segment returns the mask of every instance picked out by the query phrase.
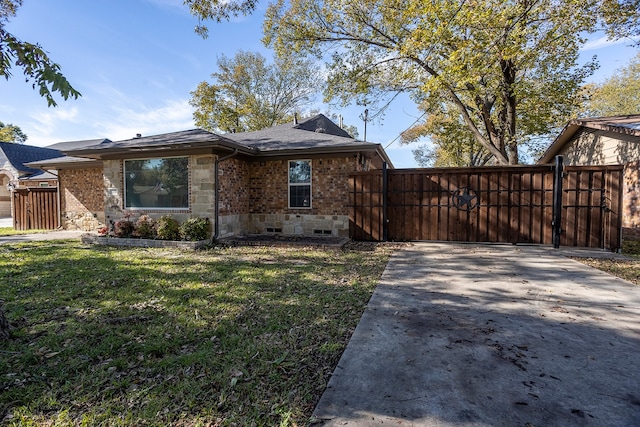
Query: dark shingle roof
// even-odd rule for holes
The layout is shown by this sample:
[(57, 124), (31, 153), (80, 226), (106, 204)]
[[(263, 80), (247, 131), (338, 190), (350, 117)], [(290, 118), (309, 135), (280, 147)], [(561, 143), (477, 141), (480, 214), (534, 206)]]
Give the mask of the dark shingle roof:
[(60, 142), (50, 145), (45, 148), (55, 149), (63, 152), (87, 147), (97, 145), (103, 143), (108, 143), (112, 141), (103, 137), (102, 139), (97, 139), (74, 141), (68, 141)]
[[(138, 151), (148, 151), (172, 149), (194, 149), (212, 147), (224, 147), (229, 148), (230, 145), (235, 145), (231, 140), (211, 132), (201, 129), (190, 129), (192, 130), (181, 131), (149, 136), (143, 136), (125, 140), (115, 141), (105, 140), (98, 144), (66, 151), (70, 156), (74, 156), (98, 158), (104, 154), (114, 154)], [(251, 147), (246, 150), (252, 151)]]
[(159, 153), (208, 151), (215, 150), (233, 151), (250, 156), (274, 156), (296, 154), (301, 151), (310, 154), (369, 151), (378, 153), (390, 165), (390, 161), (379, 144), (357, 141), (326, 117), (321, 114), (296, 124), (292, 123), (275, 126), (264, 130), (220, 135), (200, 129), (195, 129), (112, 142), (107, 140), (95, 145), (64, 151), (70, 156), (98, 159), (130, 157), (144, 153), (148, 155), (158, 155)]
[(169, 144), (174, 145), (216, 141), (221, 138), (217, 135), (202, 129), (190, 129), (192, 130), (181, 131), (149, 136), (142, 136), (114, 142), (108, 140), (96, 146), (90, 148), (102, 148), (100, 149), (120, 147), (122, 148), (131, 147), (146, 147), (161, 146)]
[(0, 159), (0, 166), (3, 160), (7, 161), (11, 166), (17, 170), (20, 176), (41, 174), (44, 171), (26, 166), (25, 164), (30, 162), (61, 157), (64, 155), (58, 150), (13, 143), (0, 142), (0, 150), (6, 159)]
[(349, 134), (320, 113), (316, 116), (296, 124), (292, 122), (257, 131), (225, 134), (224, 136), (238, 143), (256, 148), (263, 152), (282, 150), (359, 146), (370, 144), (355, 140)]

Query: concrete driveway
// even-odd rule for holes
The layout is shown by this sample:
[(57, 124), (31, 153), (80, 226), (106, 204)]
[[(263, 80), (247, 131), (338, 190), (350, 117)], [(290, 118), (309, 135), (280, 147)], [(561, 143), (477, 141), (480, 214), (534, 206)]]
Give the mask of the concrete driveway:
[(565, 257), (566, 251), (524, 246), (418, 243), (393, 256), (314, 413), (316, 424), (326, 426), (528, 426), (640, 426), (640, 288)]

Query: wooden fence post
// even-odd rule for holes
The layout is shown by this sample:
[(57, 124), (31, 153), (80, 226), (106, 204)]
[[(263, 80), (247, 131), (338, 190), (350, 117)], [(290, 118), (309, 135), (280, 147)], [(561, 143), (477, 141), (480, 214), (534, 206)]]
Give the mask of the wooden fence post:
[(388, 219), (387, 215), (388, 199), (388, 172), (387, 163), (383, 161), (382, 170), (382, 176), (383, 208), (382, 216), (383, 226), (383, 234), (382, 239), (385, 243), (388, 239)]

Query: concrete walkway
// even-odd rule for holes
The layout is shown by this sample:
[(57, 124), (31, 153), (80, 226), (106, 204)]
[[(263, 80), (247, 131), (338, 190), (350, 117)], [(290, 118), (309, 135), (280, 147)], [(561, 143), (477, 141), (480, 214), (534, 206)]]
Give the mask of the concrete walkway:
[[(640, 426), (640, 288), (562, 256), (573, 251), (523, 246), (420, 243), (405, 249), (393, 256), (314, 413), (316, 425), (331, 426), (528, 426)], [(583, 255), (603, 256), (602, 252), (578, 251)]]
[[(0, 236), (0, 244), (25, 242), (32, 241), (59, 240), (74, 239), (79, 239), (82, 234), (88, 233), (84, 231), (53, 230), (45, 233), (38, 233), (26, 234), (7, 236)], [(0, 228), (13, 228), (13, 222), (12, 218), (0, 218)]]

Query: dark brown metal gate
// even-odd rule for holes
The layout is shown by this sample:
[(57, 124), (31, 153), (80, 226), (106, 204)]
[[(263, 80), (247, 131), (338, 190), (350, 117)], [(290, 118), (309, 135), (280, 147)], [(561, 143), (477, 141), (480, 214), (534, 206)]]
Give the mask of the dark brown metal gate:
[[(553, 244), (554, 200), (554, 173), (556, 166), (535, 166), (386, 170), (386, 204), (384, 191), (385, 183), (383, 170), (359, 173), (351, 175), (351, 201), (350, 234), (353, 239), (380, 241), (385, 239), (399, 241), (423, 240)], [(623, 166), (592, 166), (586, 167), (564, 167), (561, 194), (562, 203), (559, 242), (563, 246), (592, 247), (616, 250), (620, 247)]]
[(59, 213), (57, 195), (58, 188), (46, 188), (34, 187), (32, 188), (21, 188), (13, 190), (13, 211), (14, 229), (19, 230), (44, 229), (55, 229), (59, 227)]

